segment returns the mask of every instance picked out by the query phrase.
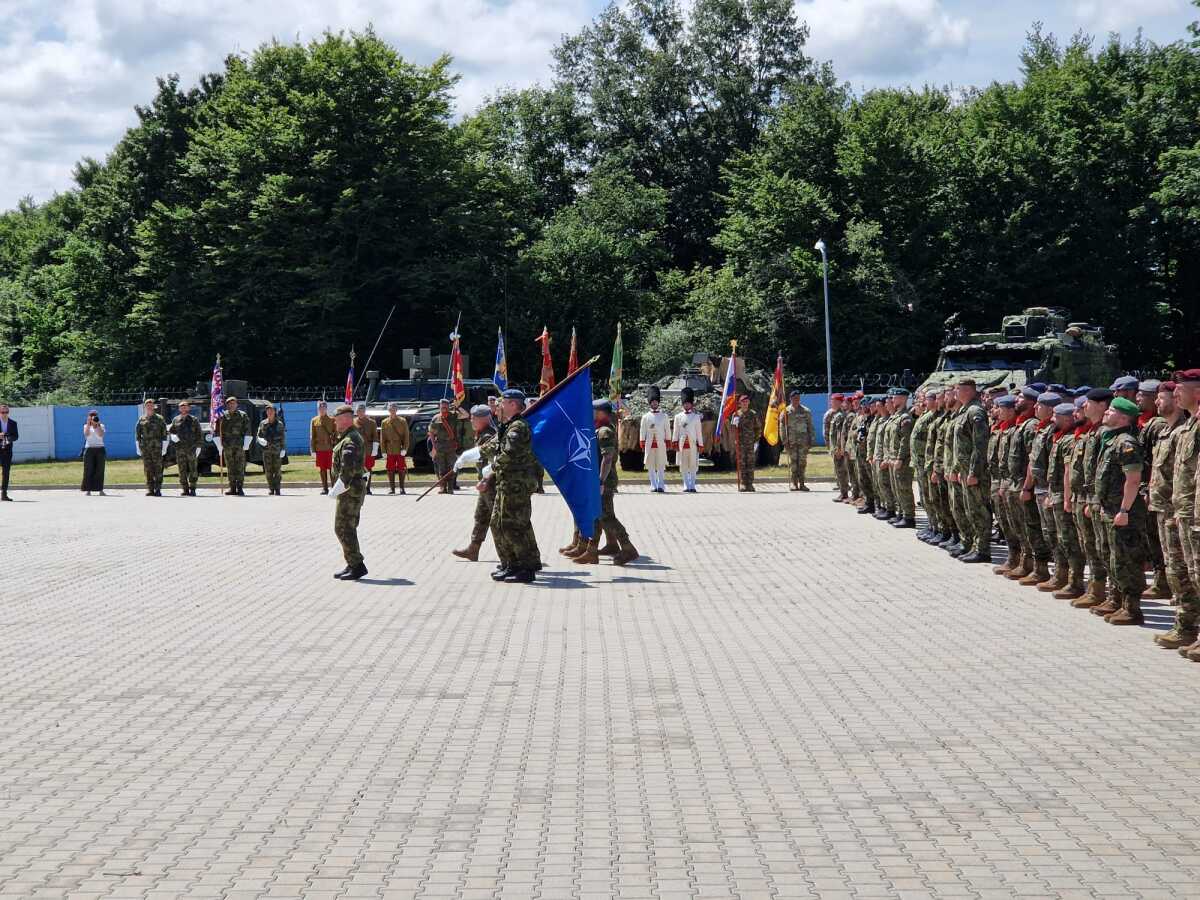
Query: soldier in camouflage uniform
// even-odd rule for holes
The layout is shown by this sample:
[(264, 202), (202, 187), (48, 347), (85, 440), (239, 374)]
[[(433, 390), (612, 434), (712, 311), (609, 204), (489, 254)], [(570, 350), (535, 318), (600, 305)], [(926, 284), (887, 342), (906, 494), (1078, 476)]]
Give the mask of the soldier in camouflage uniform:
[(987, 498), (990, 491), (987, 450), (990, 427), (974, 381), (970, 379), (961, 379), (956, 387), (956, 399), (960, 407), (953, 424), (951, 459), (948, 466), (948, 479), (959, 498), (962, 552), (958, 552), (952, 547), (950, 552), (966, 563), (990, 563), (991, 513)]
[(175, 460), (177, 466), (182, 496), (196, 496), (196, 488), (198, 481), (198, 470), (197, 461), (203, 442), (203, 432), (197, 419), (190, 414), (190, 403), (184, 399), (179, 405), (179, 414), (174, 417), (167, 429), (170, 441), (175, 443)]
[(1145, 503), (1140, 491), (1144, 457), (1136, 426), (1139, 411), (1135, 403), (1121, 396), (1113, 400), (1105, 416), (1095, 477), (1095, 494), (1109, 552), (1109, 573), (1117, 588), (1111, 601), (1093, 608), (1092, 612), (1114, 625), (1142, 625), (1141, 597), (1145, 587), (1144, 565), (1147, 554), (1144, 529)]
[(918, 491), (920, 503), (926, 514), (927, 526), (916, 534), (919, 539), (924, 539), (933, 531), (936, 523), (936, 516), (929, 487), (928, 473), (925, 466), (925, 459), (929, 438), (929, 430), (936, 416), (934, 405), (935, 392), (930, 391), (919, 391), (916, 396), (913, 412), (917, 417), (910, 436), (910, 459)]
[(147, 489), (146, 496), (161, 496), (161, 488), (163, 477), (163, 459), (168, 441), (166, 421), (156, 411), (156, 403), (147, 399), (144, 404), (144, 412), (135, 426), (135, 440), (138, 454), (142, 457), (144, 474)]
[(950, 525), (944, 497), (944, 485), (940, 479), (934, 480), (936, 460), (940, 451), (941, 429), (945, 414), (945, 388), (931, 388), (927, 393), (927, 403), (931, 412), (924, 451), (922, 455), (921, 468), (926, 485), (928, 505), (927, 512), (929, 523), (926, 533), (918, 534), (919, 539), (928, 544), (940, 544), (949, 533)]
[[(1054, 521), (1054, 534), (1057, 542), (1055, 578), (1051, 587), (1039, 586), (1039, 590), (1051, 592), (1056, 599), (1075, 599), (1084, 595), (1085, 559), (1073, 513), (1067, 509), (1068, 474), (1073, 454), (1075, 423), (1075, 404), (1065, 401), (1054, 407), (1054, 429), (1050, 453), (1047, 463), (1047, 495), (1045, 504)], [(1062, 571), (1057, 567), (1066, 563)]]
[[(477, 486), (477, 494), (472, 533), (467, 548), (452, 550), (454, 556), (474, 562), (478, 560), (479, 551), (490, 527), (494, 504), (495, 494), (481, 474)], [(492, 419), (490, 408), (486, 405), (476, 405), (470, 411), (470, 421), (474, 434), (475, 446), (479, 451), (478, 468), (480, 473), (494, 462), (497, 446), (496, 438), (497, 432)], [(461, 467), (461, 459), (454, 464), (457, 469)]]
[(844, 397), (841, 393), (833, 393), (830, 398), (830, 407), (823, 420), (825, 445), (832, 457), (835, 477), (839, 493), (833, 498), (835, 502), (846, 502), (849, 497), (849, 484), (848, 461), (839, 445), (844, 443), (844, 438), (847, 413), (843, 408)]
[[(808, 456), (815, 439), (813, 418), (811, 410), (802, 404), (800, 391), (794, 389), (789, 396), (789, 405), (780, 412), (778, 423), (779, 434), (789, 457), (791, 482), (791, 490), (809, 492), (805, 481)], [(841, 457), (843, 470), (845, 469), (845, 458)]]
[(991, 495), (994, 513), (1005, 542), (1007, 554), (1005, 562), (993, 569), (993, 573), (1003, 575), (1020, 565), (1021, 555), (1021, 544), (1013, 525), (1008, 501), (1010, 494), (1010, 479), (1007, 463), (1009, 445), (1016, 419), (1016, 398), (1010, 395), (1002, 395), (993, 401), (996, 422), (993, 429), (995, 441), (991, 451), (990, 467), (991, 481)]
[(1081, 545), (1087, 551), (1090, 542), (1089, 570), (1090, 574), (1088, 589), (1084, 596), (1072, 602), (1072, 606), (1080, 608), (1093, 608), (1106, 602), (1109, 588), (1109, 559), (1107, 543), (1100, 519), (1100, 511), (1095, 498), (1095, 473), (1100, 451), (1101, 421), (1112, 398), (1112, 391), (1098, 388), (1087, 392), (1083, 409), (1087, 424), (1077, 437), (1072, 470), (1072, 492), (1080, 498), (1072, 503), (1077, 523), (1080, 527)]
[[(1034, 584), (1041, 591), (1057, 591), (1066, 585), (1069, 565), (1066, 556), (1065, 545), (1060, 542), (1057, 532), (1057, 524), (1052, 507), (1046, 502), (1050, 493), (1049, 482), (1049, 471), (1051, 455), (1055, 444), (1055, 407), (1064, 400), (1058, 393), (1044, 392), (1039, 396), (1035, 409), (1035, 417), (1039, 423), (1030, 448), (1029, 469), (1036, 508), (1041, 522), (1041, 531), (1055, 566), (1054, 572)], [(1021, 583), (1027, 583), (1029, 579), (1023, 579)]]
[(757, 412), (752, 409), (750, 403), (751, 399), (748, 394), (741, 394), (739, 398), (739, 406), (730, 418), (730, 423), (734, 429), (735, 452), (737, 456), (738, 472), (740, 481), (739, 492), (753, 492), (755, 471), (757, 443), (762, 433), (762, 424)]
[[(1192, 585), (1200, 589), (1200, 534), (1194, 527), (1197, 523), (1196, 495), (1200, 487), (1200, 481), (1197, 477), (1197, 461), (1200, 456), (1200, 418), (1197, 411), (1200, 406), (1200, 368), (1176, 372), (1174, 379), (1176, 383), (1175, 397), (1177, 405), (1189, 415), (1186, 422), (1178, 426), (1175, 432), (1174, 460), (1172, 470), (1172, 505), (1173, 519)], [(1179, 647), (1179, 653), (1191, 660), (1200, 662), (1200, 641)]]
[(940, 452), (941, 480), (945, 487), (948, 508), (952, 522), (952, 538), (938, 545), (956, 557), (967, 551), (964, 542), (970, 533), (970, 523), (967, 517), (960, 484), (953, 478), (955, 461), (955, 438), (964, 412), (956, 390), (949, 395), (948, 414), (943, 424), (941, 433)]
[(594, 421), (600, 464), (601, 502), (601, 513), (595, 522), (593, 537), (585, 543), (585, 549), (570, 558), (578, 564), (597, 564), (599, 560), (598, 540), (601, 534), (605, 534), (608, 540), (618, 548), (613, 560), (614, 564), (623, 566), (638, 558), (639, 553), (632, 543), (625, 527), (616, 517), (614, 501), (618, 483), (617, 466), (617, 436), (611, 422), (613, 412), (611, 400), (601, 399), (593, 402)]
[(871, 477), (868, 457), (869, 433), (873, 418), (867, 396), (859, 399), (859, 409), (851, 424), (852, 429), (847, 436), (848, 445), (853, 454), (853, 460), (863, 500), (857, 511), (860, 514), (873, 514), (876, 510), (877, 497)]
[[(1157, 393), (1162, 383), (1156, 379), (1149, 379), (1139, 383), (1135, 401), (1140, 411), (1137, 423), (1146, 465), (1143, 471), (1142, 496), (1148, 500), (1148, 487), (1155, 446), (1166, 428), (1165, 419), (1156, 413)], [(1153, 511), (1149, 511), (1146, 518), (1146, 541), (1149, 560), (1154, 572), (1154, 577), (1145, 594), (1144, 599), (1165, 599), (1171, 595), (1158, 525), (1157, 516)]]
[(332, 475), (335, 480), (329, 495), (336, 499), (334, 530), (344, 555), (347, 567), (333, 576), (340, 580), (357, 580), (369, 574), (358, 542), (357, 530), (366, 493), (364, 460), (367, 450), (364, 440), (354, 425), (354, 410), (349, 404), (341, 404), (335, 411), (334, 418), (339, 438), (333, 449)]
[(531, 497), (537, 488), (536, 459), (532, 447), (532, 433), (528, 424), (519, 416), (525, 407), (525, 396), (520, 390), (508, 389), (502, 393), (501, 412), (503, 420), (497, 437), (498, 447), (490, 472), (485, 480), (496, 495), (491, 524), (492, 533), (501, 564), (492, 575), (494, 580), (512, 583), (531, 583), (541, 565), (540, 554), (531, 523)]
[[(1076, 528), (1077, 540), (1083, 560), (1088, 579), (1107, 578), (1107, 567), (1098, 561), (1096, 554), (1096, 543), (1090, 520), (1084, 513), (1088, 491), (1085, 466), (1095, 428), (1085, 413), (1086, 398), (1077, 389), (1074, 400), (1074, 426), (1070, 439), (1070, 445), (1064, 465), (1064, 494), (1063, 507)], [(1091, 580), (1086, 580), (1084, 591), (1078, 596), (1069, 596), (1074, 592), (1071, 586), (1053, 595), (1057, 598), (1069, 598), (1073, 607), (1085, 607), (1094, 605), (1091, 598), (1094, 592)], [(1101, 596), (1095, 602), (1100, 602)]]
[(218, 450), (223, 453), (230, 486), (225, 494), (229, 495), (244, 496), (244, 482), (246, 462), (246, 452), (252, 439), (250, 421), (248, 415), (238, 408), (237, 397), (226, 398), (226, 410), (220, 421), (220, 433)]
[(862, 402), (863, 398), (861, 391), (847, 395), (843, 406), (844, 418), (838, 433), (838, 448), (842, 451), (849, 489), (849, 502), (856, 507), (862, 507), (866, 502), (866, 491), (862, 479), (862, 468), (859, 463), (856, 447), (859, 429), (866, 420), (866, 411)]
[(270, 495), (281, 496), (282, 470), (282, 459), (286, 446), (285, 425), (277, 415), (273, 403), (266, 407), (264, 420), (260, 422), (256, 437), (258, 443), (262, 449), (262, 464)]
[(1149, 513), (1155, 520), (1163, 553), (1169, 589), (1178, 608), (1174, 625), (1170, 631), (1156, 636), (1155, 641), (1162, 647), (1174, 649), (1195, 643), (1200, 636), (1197, 626), (1200, 622), (1200, 596), (1187, 568), (1187, 561), (1173, 517), (1173, 481), (1176, 439), (1191, 417), (1186, 411), (1177, 405), (1174, 394), (1177, 385), (1170, 381), (1160, 383), (1156, 394), (1156, 408), (1163, 423), (1153, 443), (1147, 502)]
[(884, 465), (896, 506), (895, 514), (889, 521), (895, 528), (915, 528), (915, 505), (913, 493), (913, 472), (911, 462), (911, 436), (915, 420), (908, 408), (909, 391), (902, 388), (891, 388), (888, 393), (893, 413), (886, 435), (886, 445), (884, 449)]
[[(453, 471), (454, 463), (458, 455), (460, 444), (458, 437), (456, 422), (452, 415), (450, 401), (443, 398), (439, 405), (439, 412), (429, 423), (427, 439), (436, 477), (440, 479)], [(455, 488), (455, 477), (451, 474), (439, 489), (439, 493), (453, 493)]]
[(891, 416), (885, 398), (876, 396), (872, 398), (871, 407), (875, 417), (868, 431), (868, 450), (873, 482), (877, 497), (876, 509), (874, 517), (883, 521), (895, 517), (895, 503), (891, 490), (890, 479), (885, 477), (885, 471), (882, 466), (886, 435)]
[(926, 457), (932, 494), (935, 498), (935, 504), (938, 510), (939, 531), (931, 536), (926, 542), (932, 545), (939, 546), (951, 543), (953, 533), (956, 527), (950, 507), (944, 463), (944, 446), (951, 416), (952, 390), (942, 390), (937, 397), (938, 416), (931, 426), (929, 442), (926, 453)]
[(1027, 385), (1022, 390), (1017, 402), (1017, 418), (1008, 448), (1008, 471), (1011, 488), (1008, 500), (1012, 523), (1022, 547), (1021, 566), (1006, 573), (1006, 577), (1024, 584), (1038, 584), (1049, 576), (1050, 551), (1043, 534), (1041, 520), (1034, 496), (1032, 475), (1029, 470), (1029, 460), (1033, 443), (1040, 423), (1033, 414), (1041, 391)]

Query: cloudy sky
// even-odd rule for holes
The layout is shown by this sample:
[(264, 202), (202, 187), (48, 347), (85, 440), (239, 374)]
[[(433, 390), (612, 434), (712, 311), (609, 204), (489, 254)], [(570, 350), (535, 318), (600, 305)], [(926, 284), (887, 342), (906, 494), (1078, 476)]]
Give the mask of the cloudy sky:
[[(452, 54), (463, 77), (458, 93), (459, 112), (468, 111), (499, 88), (547, 79), (551, 49), (562, 34), (577, 31), (607, 0), (275, 0), (266, 4), (247, 0), (0, 0), (0, 169), (0, 210), (12, 207), (24, 195), (41, 201), (71, 186), (71, 165), (85, 154), (102, 159), (123, 131), (134, 122), (133, 105), (151, 99), (156, 75), (177, 71), (189, 85), (203, 72), (218, 70), (229, 51), (248, 51), (269, 38), (308, 40), (326, 29), (361, 29), (368, 23), (412, 60), (426, 63), (444, 51)], [(796, 0), (797, 14), (811, 25), (810, 55), (833, 61), (839, 76), (857, 88), (904, 84), (974, 85), (1015, 78), (1023, 36), (1036, 19), (1062, 38), (1080, 30), (1101, 36), (1115, 30), (1130, 38), (1140, 27), (1149, 39), (1165, 43), (1182, 38), (1198, 10), (1185, 0)]]

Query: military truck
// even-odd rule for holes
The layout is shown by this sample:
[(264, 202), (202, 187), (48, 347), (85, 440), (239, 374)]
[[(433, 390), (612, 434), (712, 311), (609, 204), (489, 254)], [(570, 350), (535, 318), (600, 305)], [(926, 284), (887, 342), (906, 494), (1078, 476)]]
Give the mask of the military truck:
[[(378, 370), (366, 372), (367, 388), (366, 397), (367, 413), (378, 425), (388, 416), (388, 403), (398, 403), (398, 414), (408, 421), (410, 436), (409, 461), (411, 465), (432, 468), (432, 462), (427, 441), (429, 424), (438, 412), (440, 399), (449, 396), (446, 380), (410, 379), (381, 379)], [(465, 408), (478, 404), (486, 403), (489, 396), (499, 396), (499, 391), (491, 380), (470, 379), (463, 381), (467, 396)], [(466, 419), (460, 419), (460, 443), (465, 447), (471, 446), (471, 429)]]
[[(682, 408), (681, 395), (685, 386), (692, 389), (695, 399), (695, 410), (701, 414), (703, 439), (706, 450), (704, 455), (716, 469), (728, 469), (734, 466), (732, 428), (723, 428), (721, 442), (714, 444), (718, 410), (729, 358), (698, 352), (693, 355), (690, 365), (684, 367), (678, 375), (664, 377), (653, 383), (660, 389), (660, 407), (671, 419)], [(639, 445), (640, 423), (643, 415), (649, 408), (647, 393), (650, 383), (643, 383), (622, 399), (619, 417), (618, 441), (619, 457), (622, 468), (627, 471), (643, 471), (644, 457)], [(751, 407), (764, 416), (770, 395), (772, 374), (764, 369), (746, 368), (746, 361), (738, 356), (735, 378), (738, 391), (751, 394)], [(758, 465), (777, 465), (782, 448), (761, 440), (758, 449)], [(675, 465), (674, 451), (668, 451), (668, 465)]]
[[(191, 396), (185, 398), (191, 405), (190, 413), (200, 421), (205, 440), (198, 461), (198, 469), (201, 475), (209, 475), (219, 463), (219, 454), (212, 440), (212, 427), (209, 421), (211, 381), (198, 381)], [(247, 381), (226, 379), (223, 385), (223, 395), (237, 397), (239, 409), (245, 412), (250, 419), (251, 435), (256, 434), (259, 423), (265, 416), (265, 409), (272, 402), (261, 398), (251, 398)], [(179, 411), (180, 399), (161, 398), (157, 401), (159, 410), (168, 423)], [(247, 462), (262, 466), (262, 448), (253, 439), (246, 453)], [(168, 467), (175, 465), (175, 443), (169, 443), (163, 466)], [(288, 461), (285, 449), (282, 462), (285, 466)], [(308, 422), (300, 424), (307, 429)]]
[(1000, 332), (967, 334), (957, 323), (957, 314), (947, 319), (944, 345), (940, 352), (936, 369), (920, 387), (953, 385), (962, 377), (973, 377), (980, 389), (996, 385), (1015, 389), (1036, 381), (1074, 386), (1107, 386), (1121, 372), (1116, 346), (1105, 343), (1102, 327), (1084, 322), (1071, 322), (1068, 309), (1030, 306), (1017, 315), (1004, 316)]

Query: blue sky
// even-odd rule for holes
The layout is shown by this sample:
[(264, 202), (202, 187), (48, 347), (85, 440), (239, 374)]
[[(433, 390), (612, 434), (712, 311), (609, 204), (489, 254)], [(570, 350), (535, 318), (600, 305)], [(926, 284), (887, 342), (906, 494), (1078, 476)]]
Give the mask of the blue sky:
[[(134, 118), (133, 106), (151, 99), (155, 76), (177, 71), (189, 85), (203, 72), (218, 70), (229, 51), (248, 51), (268, 39), (309, 39), (327, 29), (361, 29), (368, 23), (415, 61), (428, 62), (444, 51), (453, 55), (460, 73), (459, 112), (469, 111), (497, 90), (548, 79), (551, 49), (562, 34), (577, 31), (604, 5), (600, 0), (278, 0), (268, 3), (221, 0), (0, 0), (0, 191), (0, 209), (10, 208), (24, 195), (41, 201), (71, 186), (71, 166), (85, 154), (102, 159)], [(811, 25), (810, 56), (832, 60), (840, 77), (859, 89), (887, 85), (979, 85), (1016, 78), (1023, 38), (1035, 20), (1064, 39), (1080, 29), (1101, 38), (1112, 30), (1131, 38), (1140, 27), (1148, 39), (1164, 43), (1186, 37), (1186, 25), (1200, 14), (1187, 0), (991, 0), (796, 0), (797, 14)]]

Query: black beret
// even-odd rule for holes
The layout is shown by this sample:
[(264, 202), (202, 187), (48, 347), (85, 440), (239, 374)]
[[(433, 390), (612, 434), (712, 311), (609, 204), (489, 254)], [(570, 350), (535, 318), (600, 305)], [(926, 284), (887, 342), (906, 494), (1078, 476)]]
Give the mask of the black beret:
[(1086, 399), (1096, 402), (1111, 402), (1114, 396), (1113, 391), (1105, 388), (1095, 388), (1087, 392)]

